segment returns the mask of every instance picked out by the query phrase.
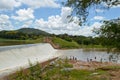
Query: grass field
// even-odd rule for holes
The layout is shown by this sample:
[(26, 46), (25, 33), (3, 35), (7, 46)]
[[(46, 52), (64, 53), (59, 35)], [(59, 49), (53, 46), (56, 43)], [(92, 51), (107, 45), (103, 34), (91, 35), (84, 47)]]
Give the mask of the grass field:
[(19, 40), (7, 39), (1, 39), (0, 37), (0, 46), (5, 46), (14, 45), (27, 44), (39, 43), (43, 41), (43, 38), (41, 38), (34, 40)]

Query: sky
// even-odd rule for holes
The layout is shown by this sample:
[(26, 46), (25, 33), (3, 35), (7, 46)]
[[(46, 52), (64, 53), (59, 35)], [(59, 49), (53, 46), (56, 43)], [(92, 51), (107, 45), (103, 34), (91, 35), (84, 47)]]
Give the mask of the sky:
[(114, 19), (120, 17), (120, 5), (114, 6), (112, 7), (108, 10), (96, 8), (92, 8), (88, 11), (90, 11), (88, 18), (88, 25), (80, 26), (78, 23), (80, 22), (77, 16), (71, 16), (73, 17), (73, 21), (69, 22), (70, 20), (70, 18), (67, 18), (72, 12), (73, 9), (69, 7), (64, 7), (66, 6), (61, 5), (61, 2), (65, 0), (0, 0), (0, 31), (3, 30), (14, 30), (22, 28), (34, 28), (39, 29), (45, 31), (49, 33), (56, 34), (62, 34), (66, 33), (70, 35), (76, 35), (91, 36), (95, 36), (95, 34), (91, 31), (95, 28), (100, 28), (101, 24), (102, 26), (101, 20), (107, 20)]

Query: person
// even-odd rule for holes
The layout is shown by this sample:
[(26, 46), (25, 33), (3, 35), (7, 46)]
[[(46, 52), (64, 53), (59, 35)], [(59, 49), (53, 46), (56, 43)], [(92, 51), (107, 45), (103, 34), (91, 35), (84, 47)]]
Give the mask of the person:
[(95, 58), (96, 60), (96, 55)]
[(89, 62), (89, 59), (87, 57), (87, 62)]
[(70, 60), (72, 60), (71, 57), (70, 55)]
[(102, 62), (102, 58), (101, 57), (100, 62)]
[(75, 57), (76, 62), (77, 60), (77, 58)]
[(92, 59), (89, 60), (92, 61)]

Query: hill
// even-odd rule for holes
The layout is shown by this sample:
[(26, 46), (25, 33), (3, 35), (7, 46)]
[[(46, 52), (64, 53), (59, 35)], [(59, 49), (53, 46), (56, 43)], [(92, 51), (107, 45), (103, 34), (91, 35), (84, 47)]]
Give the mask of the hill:
[(44, 31), (32, 28), (23, 28), (16, 30), (4, 31), (6, 30), (0, 31), (0, 38), (9, 39), (17, 39), (22, 40), (33, 39), (37, 39), (43, 36), (47, 36), (50, 35), (50, 34)]
[(50, 34), (44, 31), (32, 28), (22, 28), (16, 31), (26, 34), (30, 34), (41, 35), (50, 35)]

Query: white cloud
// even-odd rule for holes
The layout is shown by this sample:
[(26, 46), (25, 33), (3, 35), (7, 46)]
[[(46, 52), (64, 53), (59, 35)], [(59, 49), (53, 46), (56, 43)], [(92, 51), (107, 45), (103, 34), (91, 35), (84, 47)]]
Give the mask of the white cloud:
[(94, 36), (93, 29), (96, 28), (101, 28), (99, 27), (103, 24), (102, 23), (96, 22), (94, 23), (90, 26), (84, 26), (80, 27), (78, 31), (74, 32), (74, 35), (79, 35), (90, 36)]
[(59, 15), (54, 16), (50, 16), (48, 19), (48, 21), (46, 21), (42, 19), (40, 19), (36, 20), (34, 24), (35, 24), (35, 28), (40, 29), (46, 31), (50, 33), (58, 34), (62, 34), (66, 33), (72, 35), (80, 35), (89, 36), (93, 35), (92, 29), (93, 30), (95, 28), (99, 28), (102, 24), (98, 22), (96, 22), (90, 26), (82, 26), (82, 27), (78, 25), (79, 19), (77, 17), (73, 17), (73, 21), (69, 22), (68, 23), (69, 19), (68, 21), (67, 16), (71, 14), (72, 9), (71, 9), (67, 7), (63, 7), (61, 11), (61, 14)]
[(25, 21), (22, 26), (19, 27), (23, 28), (28, 28), (32, 25), (33, 21), (34, 20), (28, 20), (30, 21)]
[(99, 13), (101, 13), (105, 11), (102, 9), (96, 9), (95, 11)]
[(92, 19), (97, 20), (104, 20), (106, 18), (102, 16), (96, 16)]
[(68, 16), (70, 16), (72, 11), (72, 8), (68, 7), (62, 7), (61, 12), (61, 17), (63, 22), (68, 22), (69, 21)]
[(80, 26), (78, 25), (79, 19), (77, 17), (73, 17), (72, 21), (70, 23), (69, 21), (70, 19), (66, 17), (69, 16), (71, 13), (72, 9), (68, 7), (63, 7), (61, 10), (61, 14), (60, 15), (52, 16), (48, 17), (48, 21), (42, 20), (44, 19), (39, 19), (35, 21), (35, 28), (36, 28), (47, 31), (47, 32), (59, 34), (64, 33), (73, 33), (73, 31), (77, 31), (78, 30)]
[(35, 8), (46, 7), (59, 8), (60, 6), (61, 5), (55, 2), (57, 1), (53, 0), (0, 0), (0, 10), (13, 9), (13, 8), (21, 6), (21, 4), (23, 4), (27, 5), (31, 8)]
[(120, 4), (118, 5), (114, 6), (116, 5), (112, 6), (112, 8), (120, 8)]
[(9, 16), (7, 15), (1, 14), (0, 17), (0, 30), (9, 30), (13, 29), (13, 27), (9, 19)]
[(20, 2), (29, 6), (32, 8), (36, 8), (45, 7), (49, 7), (56, 8), (60, 7), (60, 4), (55, 3), (55, 1), (53, 0), (19, 0)]
[(0, 8), (1, 10), (8, 9), (13, 9), (14, 7), (18, 7), (22, 4), (21, 3), (15, 0), (0, 0)]
[(119, 1), (117, 5), (112, 5), (108, 6), (105, 2), (103, 5), (103, 6), (113, 8), (120, 8), (120, 1), (118, 0)]
[(26, 9), (21, 9), (17, 11), (16, 12), (17, 16), (12, 16), (12, 18), (16, 20), (23, 21), (27, 20), (34, 19), (34, 17), (33, 12), (35, 11), (30, 8)]

